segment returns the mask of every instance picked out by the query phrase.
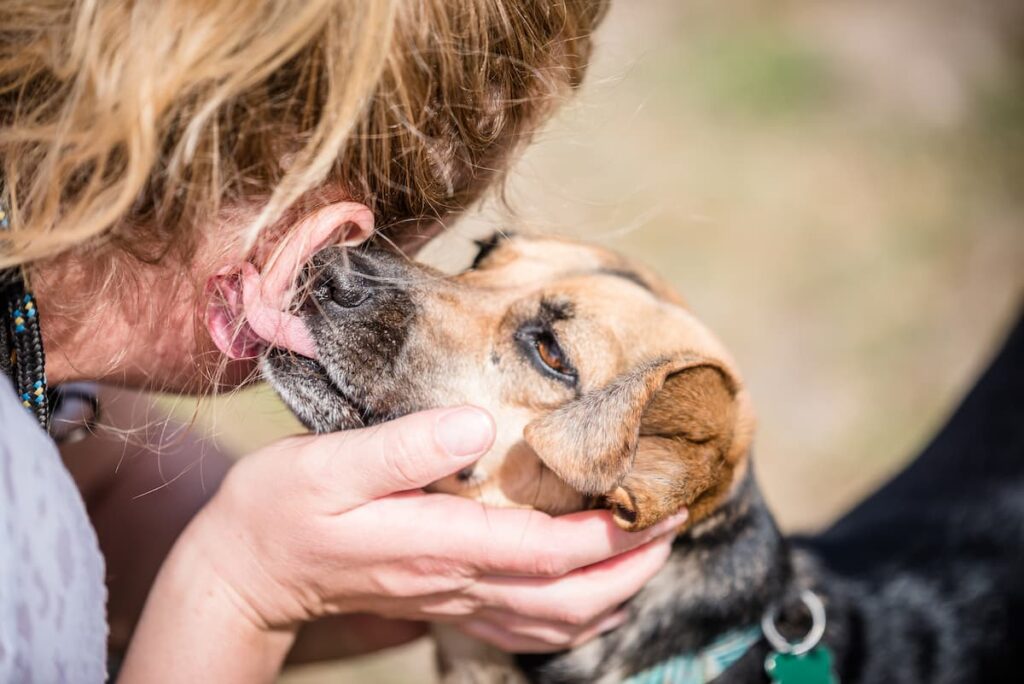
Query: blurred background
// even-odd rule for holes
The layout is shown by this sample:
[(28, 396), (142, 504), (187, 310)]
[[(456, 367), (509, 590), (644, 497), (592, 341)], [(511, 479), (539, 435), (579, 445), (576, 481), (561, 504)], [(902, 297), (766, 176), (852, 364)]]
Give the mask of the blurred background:
[[(1024, 4), (1010, 0), (858, 0), (749, 2), (704, 0), (617, 1), (600, 31), (595, 62), (580, 96), (538, 138), (516, 167), (507, 191), (513, 214), (492, 201), (427, 248), (423, 258), (453, 270), (469, 265), (473, 238), (497, 229), (560, 231), (606, 244), (650, 264), (675, 283), (701, 317), (734, 352), (751, 388), (760, 418), (754, 463), (770, 504), (788, 531), (823, 527), (913, 457), (945, 418), (990, 356), (1024, 300)], [(202, 424), (227, 448), (242, 453), (298, 428), (267, 390), (255, 389), (203, 408)], [(292, 668), (282, 682), (433, 682), (428, 642), (343, 664)]]

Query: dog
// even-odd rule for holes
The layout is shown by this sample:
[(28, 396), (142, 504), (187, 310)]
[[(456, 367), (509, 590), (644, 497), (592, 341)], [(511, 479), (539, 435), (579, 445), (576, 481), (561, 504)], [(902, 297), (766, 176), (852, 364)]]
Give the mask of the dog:
[(470, 403), (489, 410), (499, 429), (493, 446), (474, 466), (433, 484), (430, 490), (471, 497), (490, 505), (528, 507), (554, 515), (606, 506), (621, 528), (640, 531), (686, 507), (690, 512), (665, 566), (627, 605), (630, 618), (623, 626), (569, 651), (552, 655), (504, 655), (449, 629), (438, 628), (439, 658), (445, 681), (563, 683), (641, 681), (789, 682), (791, 667), (818, 667), (817, 682), (1006, 682), (1016, 671), (1004, 640), (1020, 612), (1024, 509), (1020, 496), (998, 491), (969, 510), (929, 511), (934, 523), (905, 543), (905, 552), (843, 574), (811, 540), (788, 539), (781, 534), (759, 491), (750, 459), (755, 420), (749, 393), (728, 351), (668, 284), (651, 271), (603, 248), (553, 237), (497, 235), (483, 242), (471, 268), (450, 277), (384, 249), (328, 249), (316, 254), (302, 275), (300, 313), (317, 346), (318, 360), (274, 350), (263, 360), (262, 373), (300, 420), (316, 433), (363, 427), (429, 408)]

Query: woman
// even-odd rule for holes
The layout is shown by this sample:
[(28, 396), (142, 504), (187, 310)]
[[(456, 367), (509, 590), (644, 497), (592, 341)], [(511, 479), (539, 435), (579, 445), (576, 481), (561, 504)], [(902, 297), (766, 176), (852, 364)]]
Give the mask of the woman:
[[(258, 355), (272, 345), (307, 352), (310, 341), (289, 311), (297, 269), (327, 243), (358, 244), (375, 233), (410, 253), (497, 180), (512, 154), (583, 74), (601, 2), (316, 0), (108, 2), (13, 0), (0, 5), (0, 111), (6, 228), (0, 244), (11, 315), (2, 341), (14, 356), (0, 387), (0, 492), (0, 681), (100, 681), (104, 675), (103, 563), (79, 496), (43, 430), (49, 414), (44, 387), (85, 379), (190, 394), (237, 386), (253, 376)], [(561, 649), (617, 625), (616, 607), (662, 566), (674, 521), (642, 535), (626, 535), (597, 510), (556, 519), (523, 511), (487, 510), (469, 501), (419, 493), (417, 488), (468, 465), (490, 445), (495, 426), (482, 410), (466, 407), (415, 414), (373, 430), (287, 439), (242, 459), (177, 541), (158, 575), (120, 673), (122, 681), (260, 681), (274, 678), (303, 623), (363, 611), (392, 618), (457, 621), (468, 633), (515, 652)]]

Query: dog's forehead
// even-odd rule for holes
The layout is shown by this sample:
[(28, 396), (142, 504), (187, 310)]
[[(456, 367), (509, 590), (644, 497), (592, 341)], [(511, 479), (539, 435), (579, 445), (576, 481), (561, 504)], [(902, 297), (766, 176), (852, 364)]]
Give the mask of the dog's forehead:
[(597, 247), (575, 243), (555, 237), (533, 237), (516, 235), (491, 243), (486, 256), (481, 263), (480, 273), (492, 274), (495, 278), (510, 286), (523, 282), (535, 282), (555, 278), (566, 273), (598, 269), (610, 265), (615, 255)]
[(622, 360), (627, 366), (642, 365), (660, 357), (671, 356), (684, 349), (713, 359), (727, 359), (725, 348), (702, 322), (687, 309), (675, 302), (666, 300), (646, 287), (611, 273), (568, 276), (555, 281), (545, 289), (545, 296), (555, 299), (561, 297), (571, 304), (574, 315), (582, 323), (593, 322), (599, 326), (602, 335), (615, 337), (623, 351)]
[(502, 288), (531, 287), (567, 278), (574, 278), (581, 275), (612, 275), (632, 281), (660, 298), (685, 307), (685, 301), (671, 286), (647, 268), (632, 262), (620, 254), (605, 248), (557, 237), (515, 235), (499, 241), (489, 240), (486, 257), (480, 261), (478, 270), (468, 272), (463, 276), (473, 283)]
[[(506, 293), (515, 299), (526, 298), (568, 304), (574, 320), (562, 321), (567, 343), (594, 349), (590, 342), (600, 337), (617, 350), (613, 364), (606, 354), (589, 354), (579, 361), (582, 366), (593, 355), (598, 363), (610, 364), (607, 372), (617, 372), (683, 351), (713, 359), (735, 371), (735, 366), (725, 348), (711, 331), (689, 311), (684, 299), (665, 281), (652, 271), (611, 250), (558, 237), (517, 235), (488, 244), (486, 255), (477, 262), (477, 268), (458, 276), (465, 285), (496, 293)], [(503, 296), (496, 301), (507, 301)]]

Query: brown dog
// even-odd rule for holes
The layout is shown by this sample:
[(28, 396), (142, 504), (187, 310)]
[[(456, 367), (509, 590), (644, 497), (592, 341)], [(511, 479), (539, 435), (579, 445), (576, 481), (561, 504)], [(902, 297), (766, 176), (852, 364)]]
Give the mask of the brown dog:
[[(266, 375), (301, 419), (318, 432), (373, 423), (420, 409), (467, 402), (491, 411), (500, 430), (493, 447), (474, 467), (434, 484), (431, 489), (474, 498), (491, 505), (531, 507), (556, 515), (595, 506), (610, 506), (620, 527), (640, 530), (688, 506), (688, 526), (696, 525), (726, 499), (744, 473), (754, 421), (749, 400), (732, 360), (717, 339), (687, 310), (682, 299), (654, 274), (607, 250), (554, 238), (518, 237), (493, 239), (484, 245), (471, 270), (450, 279), (391, 253), (378, 251), (350, 254), (330, 249), (318, 255), (306, 278), (311, 291), (303, 313), (318, 345), (319, 363), (282, 354), (268, 359)], [(447, 665), (480, 678), (482, 664), (449, 657)], [(481, 654), (444, 636), (450, 652)]]
[[(437, 483), (432, 489), (475, 498), (496, 506), (527, 506), (556, 515), (607, 502), (621, 527), (641, 530), (688, 505), (693, 525), (719, 504), (743, 471), (754, 422), (749, 401), (732, 360), (708, 329), (687, 311), (681, 298), (656, 276), (609, 251), (556, 239), (517, 236), (490, 244), (471, 270), (451, 279), (382, 251), (342, 257), (331, 249), (316, 257), (306, 314), (327, 377), (342, 393), (304, 385), (311, 378), (306, 361), (277, 356), (268, 363), (267, 376), (314, 431), (342, 429), (426, 408), (469, 402), (492, 412), (500, 429), (494, 447), (470, 470)], [(301, 400), (315, 395), (312, 405)]]
[[(480, 461), (470, 481), (443, 481), (434, 485), (437, 490), (471, 496), (495, 505), (526, 505), (556, 514), (607, 501), (622, 528), (644, 529), (688, 505), (695, 523), (718, 505), (742, 470), (754, 424), (749, 403), (732, 361), (708, 329), (686, 310), (682, 300), (656, 276), (603, 249), (546, 238), (517, 238), (502, 241), (477, 261), (476, 268), (455, 279), (453, 293), (437, 292), (437, 308), (427, 315), (453, 331), (471, 331), (482, 326), (494, 341), (488, 351), (475, 334), (460, 340), (470, 363), (474, 399), (493, 412), (503, 432), (497, 445)], [(498, 372), (479, 373), (488, 364)], [(549, 468), (558, 478), (544, 475)]]
[[(879, 555), (873, 544), (858, 547), (856, 564), (842, 548), (826, 554), (813, 542), (784, 539), (759, 493), (748, 458), (754, 421), (748, 396), (729, 355), (664, 282), (607, 250), (550, 238), (516, 237), (485, 242), (471, 270), (450, 278), (389, 252), (327, 250), (316, 256), (305, 277), (308, 291), (300, 312), (317, 345), (317, 361), (273, 351), (264, 364), (264, 374), (308, 427), (323, 432), (371, 424), (421, 409), (467, 403), (485, 406), (495, 417), (500, 432), (492, 449), (472, 468), (434, 484), (432, 488), (502, 506), (526, 506), (558, 514), (593, 506), (609, 506), (621, 527), (640, 530), (687, 506), (691, 513), (664, 568), (628, 604), (629, 622), (571, 651), (545, 656), (507, 656), (445, 629), (436, 630), (446, 681), (560, 683), (673, 681), (682, 670), (719, 684), (766, 681), (766, 657), (774, 657), (758, 626), (766, 615), (793, 639), (809, 634), (822, 641), (800, 668), (819, 667), (813, 681), (826, 681), (832, 668), (847, 682), (919, 682), (1017, 681), (1016, 653), (998, 636), (1015, 634), (1014, 607), (1024, 605), (1018, 589), (1024, 566), (1019, 488), (995, 488), (968, 504), (904, 511), (875, 511), (897, 544)], [(825, 601), (810, 627), (806, 610), (808, 589)]]

